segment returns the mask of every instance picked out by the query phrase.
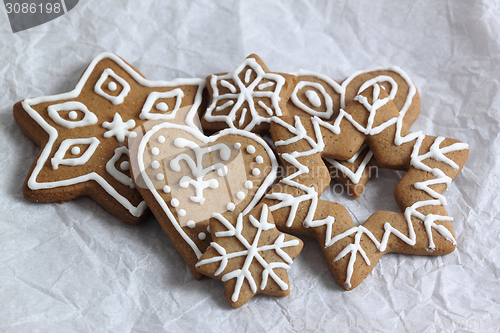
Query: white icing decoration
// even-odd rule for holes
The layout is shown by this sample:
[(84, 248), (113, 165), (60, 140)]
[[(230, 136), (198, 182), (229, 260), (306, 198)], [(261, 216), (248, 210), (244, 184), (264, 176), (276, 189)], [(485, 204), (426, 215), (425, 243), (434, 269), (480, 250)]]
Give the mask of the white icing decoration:
[[(180, 108), (181, 103), (184, 96), (184, 92), (179, 88), (172, 89), (174, 90), (163, 92), (153, 92), (149, 94), (139, 116), (141, 119), (156, 120), (160, 119), (163, 120), (170, 120), (174, 119), (177, 113)], [(160, 113), (151, 113), (153, 106), (158, 99), (168, 99), (171, 98), (175, 98), (175, 102), (174, 109), (170, 112), (166, 114)], [(168, 112), (168, 105), (163, 102), (156, 104), (156, 110), (163, 112)]]
[(74, 120), (76, 120), (78, 117), (78, 113), (75, 111), (73, 110), (69, 112), (68, 115), (69, 119)]
[[(221, 279), (224, 282), (235, 278), (236, 282), (231, 299), (234, 302), (238, 301), (242, 285), (246, 279), (251, 289), (255, 294), (259, 287), (262, 291), (267, 287), (269, 277), (283, 290), (288, 290), (288, 284), (277, 275), (274, 269), (279, 268), (288, 270), (292, 261), (291, 257), (282, 249), (299, 245), (299, 241), (295, 239), (289, 241), (285, 241), (285, 234), (280, 234), (273, 244), (267, 245), (259, 246), (259, 242), (262, 232), (273, 229), (275, 225), (268, 222), (268, 209), (264, 203), (259, 220), (250, 215), (249, 219), (253, 227), (257, 229), (254, 239), (250, 242), (242, 235), (243, 225), (243, 214), (239, 214), (235, 226), (220, 214), (214, 214), (214, 218), (220, 221), (228, 230), (215, 232), (215, 236), (220, 238), (227, 237), (235, 237), (244, 247), (246, 250), (228, 253), (227, 250), (217, 243), (212, 241), (211, 246), (221, 255), (199, 261), (196, 265), (197, 267), (216, 262), (220, 262), (218, 269), (214, 274), (216, 276), (220, 275), (226, 268), (230, 259), (241, 257), (245, 257), (244, 265), (239, 269), (236, 269), (223, 275)], [(258, 288), (250, 269), (253, 262), (257, 262), (263, 267), (261, 284)], [(260, 254), (261, 252), (273, 250), (283, 261), (269, 262)]]
[[(270, 122), (270, 118), (259, 115), (256, 108), (254, 98), (267, 98), (270, 102), (270, 106), (266, 105), (261, 99), (257, 104), (270, 116), (282, 116), (282, 111), (279, 105), (280, 98), (279, 94), (285, 82), (285, 78), (280, 75), (272, 73), (266, 73), (254, 58), (247, 58), (235, 71), (222, 75), (212, 75), (210, 78), (210, 83), (213, 92), (212, 101), (203, 118), (209, 122), (224, 122), (231, 128), (235, 128), (236, 113), (245, 102), (249, 109), (242, 112), (239, 121), (239, 127), (243, 126), (248, 111), (251, 117), (249, 124), (245, 126), (245, 130), (250, 131), (256, 126), (264, 122)], [(229, 89), (229, 93), (220, 94), (218, 82), (224, 87)], [(228, 108), (231, 108), (227, 115), (217, 115), (217, 113)], [(274, 90), (262, 90), (273, 86), (268, 84), (270, 82), (261, 82), (264, 80), (270, 81), (275, 85)], [(248, 68), (245, 73), (244, 83), (239, 76), (245, 68)], [(229, 100), (222, 105), (217, 106), (217, 103), (222, 100)], [(250, 83), (251, 73), (255, 73), (255, 79)]]
[(241, 147), (241, 143), (235, 143), (234, 146), (235, 149), (240, 149)]
[(173, 207), (178, 207), (180, 203), (178, 199), (174, 198), (172, 198), (170, 202), (170, 203), (172, 206)]
[(159, 111), (164, 112), (168, 111), (168, 104), (165, 103), (165, 102), (161, 102), (159, 103), (154, 107)]
[(155, 160), (155, 162), (154, 160), (151, 164), (151, 167), (154, 169), (159, 169), (161, 165), (160, 162), (159, 162)]
[(116, 91), (117, 89), (118, 88), (116, 83), (112, 81), (108, 83), (108, 89), (111, 91)]
[(163, 180), (165, 178), (164, 175), (165, 174), (160, 173), (156, 175), (156, 179), (159, 181)]
[(226, 209), (227, 207), (227, 210), (232, 212), (233, 211), (235, 210), (235, 204), (231, 202), (232, 203), (228, 203)]
[[(355, 173), (349, 169), (349, 168), (343, 165), (335, 159), (328, 158), (324, 158), (324, 160), (331, 164), (339, 170), (351, 180), (354, 184), (358, 184), (361, 178), (366, 167), (373, 156), (373, 152), (369, 149)], [(350, 159), (345, 162), (354, 163), (364, 149), (365, 149), (366, 145), (363, 145), (354, 156)]]
[(165, 143), (166, 139), (164, 136), (159, 136), (158, 138), (158, 142), (162, 144)]
[(227, 145), (221, 143), (211, 146), (205, 147), (201, 147), (194, 142), (183, 138), (176, 138), (174, 141), (174, 146), (178, 148), (189, 148), (195, 153), (195, 161), (190, 155), (183, 153), (179, 155), (170, 161), (170, 168), (176, 172), (180, 172), (181, 168), (179, 161), (184, 160), (190, 168), (193, 177), (188, 176), (184, 176), (180, 179), (179, 184), (182, 188), (186, 188), (190, 185), (194, 187), (196, 195), (190, 197), (190, 200), (197, 203), (203, 204), (205, 200), (203, 196), (203, 191), (208, 188), (216, 189), (219, 185), (219, 182), (215, 179), (203, 180), (207, 173), (216, 170), (223, 169), (219, 175), (225, 175), (227, 167), (221, 163), (217, 163), (208, 167), (204, 168), (202, 164), (203, 156), (207, 153), (218, 151), (220, 158), (224, 161), (230, 160), (231, 150)]
[[(65, 128), (71, 129), (79, 127), (87, 126), (96, 124), (98, 120), (97, 116), (93, 112), (89, 111), (87, 107), (81, 102), (72, 101), (58, 104), (51, 105), (47, 107), (48, 115), (56, 124)], [(70, 111), (68, 116), (72, 121), (67, 120), (62, 118), (59, 113), (61, 111)], [(76, 122), (77, 115), (76, 110), (80, 111), (84, 113), (84, 118)], [(23, 101), (23, 106), (25, 105)]]
[[(131, 89), (130, 84), (124, 79), (119, 76), (111, 69), (107, 68), (102, 73), (94, 88), (95, 93), (109, 100), (112, 104), (117, 105), (122, 104), (127, 96)], [(123, 88), (118, 96), (114, 96), (107, 93), (103, 91), (102, 86), (109, 76), (117, 81)]]
[(253, 182), (249, 180), (246, 180), (244, 184), (245, 188), (249, 190), (253, 188)]
[(198, 235), (198, 238), (201, 240), (205, 240), (206, 238), (206, 234), (204, 232), (200, 232)]
[[(136, 187), (131, 177), (116, 169), (116, 164), (119, 159), (124, 155), (129, 156), (129, 150), (124, 146), (116, 148), (113, 156), (106, 164), (106, 171), (114, 178), (124, 185), (128, 186), (133, 189)], [(125, 161), (121, 163), (120, 167), (123, 171), (127, 171), (122, 168), (122, 166), (125, 162), (128, 170), (128, 163), (129, 162)]]
[(163, 192), (166, 193), (170, 193), (171, 191), (171, 190), (170, 186), (166, 185), (163, 187)]
[(224, 166), (218, 169), (217, 170), (217, 174), (221, 177), (223, 177), (227, 175), (229, 170), (227, 166), (225, 164)]
[(305, 94), (312, 106), (317, 107), (321, 106), (321, 100), (316, 91), (312, 90), (308, 90)]
[[(409, 245), (414, 246), (416, 242), (416, 236), (412, 221), (412, 216), (423, 221), (429, 240), (429, 247), (432, 251), (435, 247), (432, 236), (432, 229), (434, 229), (449, 241), (456, 243), (450, 231), (443, 226), (437, 225), (435, 221), (452, 221), (451, 217), (432, 214), (424, 215), (416, 209), (426, 206), (445, 205), (445, 197), (429, 188), (430, 185), (439, 184), (450, 185), (451, 179), (443, 171), (437, 168), (432, 169), (421, 162), (428, 157), (445, 163), (456, 169), (460, 166), (443, 154), (468, 148), (468, 144), (456, 143), (443, 148), (439, 148), (440, 143), (444, 140), (443, 136), (436, 139), (426, 154), (419, 155), (420, 146), (426, 136), (422, 132), (410, 133), (406, 137), (401, 137), (402, 118), (407, 110), (416, 91), (413, 84), (409, 83), (410, 89), (409, 96), (399, 115), (374, 128), (372, 127), (374, 115), (379, 107), (383, 106), (387, 102), (387, 98), (377, 100), (380, 90), (375, 79), (374, 92), (374, 100), (371, 105), (359, 95), (358, 99), (366, 108), (370, 114), (370, 119), (366, 127), (359, 129), (368, 135), (379, 133), (388, 127), (387, 123), (396, 124), (396, 132), (394, 140), (396, 145), (416, 139), (411, 156), (411, 165), (418, 169), (426, 171), (432, 174), (437, 178), (414, 184), (415, 188), (423, 190), (435, 199), (417, 202), (406, 208), (404, 214), (408, 224), (409, 236), (405, 235), (388, 223), (384, 225), (384, 234), (381, 241), (377, 240), (370, 230), (362, 226), (354, 227), (332, 238), (332, 226), (335, 220), (331, 215), (322, 220), (313, 221), (319, 197), (313, 187), (308, 187), (292, 179), (309, 172), (308, 168), (296, 159), (300, 157), (309, 156), (322, 152), (325, 146), (321, 133), (320, 125), (336, 134), (340, 134), (340, 122), (344, 118), (351, 122), (355, 127), (357, 123), (346, 113), (342, 110), (332, 126), (315, 117), (311, 119), (313, 126), (316, 140), (308, 136), (298, 116), (294, 117), (295, 127), (288, 124), (276, 117), (272, 119), (296, 136), (286, 140), (277, 141), (276, 145), (288, 145), (303, 139), (311, 145), (311, 150), (300, 152), (284, 153), (280, 156), (299, 171), (281, 180), (283, 184), (296, 187), (306, 193), (297, 197), (285, 193), (273, 193), (265, 196), (270, 199), (280, 200), (279, 203), (270, 207), (271, 212), (284, 207), (290, 207), (290, 212), (286, 224), (289, 228), (294, 221), (297, 210), (301, 202), (310, 201), (309, 210), (303, 222), (305, 228), (326, 225), (325, 247), (329, 247), (339, 240), (349, 236), (355, 235), (353, 244), (349, 245), (336, 256), (335, 261), (339, 260), (349, 253), (351, 254), (348, 266), (345, 284), (350, 289), (350, 280), (354, 269), (354, 265), (358, 252), (369, 266), (371, 264), (361, 245), (361, 237), (364, 233), (372, 241), (379, 251), (385, 251), (390, 235), (394, 235)], [(405, 73), (399, 73), (407, 82), (411, 82)], [(393, 87), (391, 94), (397, 88)], [(355, 160), (354, 156), (351, 161)]]
[[(59, 165), (75, 166), (79, 165), (83, 165), (88, 162), (88, 161), (94, 153), (99, 145), (100, 142), (97, 138), (93, 137), (91, 138), (69, 139), (62, 141), (57, 151), (51, 159), (52, 168), (55, 170), (58, 169)], [(64, 158), (70, 147), (75, 145), (86, 145), (88, 146), (85, 152), (81, 156), (74, 158)]]
[(192, 229), (194, 228), (196, 224), (193, 220), (189, 220), (186, 225), (191, 229)]
[(238, 191), (236, 195), (237, 199), (242, 200), (244, 199), (246, 195), (243, 191)]
[(208, 225), (206, 229), (209, 234), (210, 232), (210, 226)]
[[(74, 90), (66, 93), (55, 95), (38, 97), (24, 100), (22, 103), (24, 109), (34, 121), (38, 123), (49, 135), (49, 139), (39, 155), (36, 165), (28, 179), (27, 186), (32, 190), (47, 189), (73, 185), (86, 182), (92, 180), (96, 182), (111, 196), (121, 205), (130, 212), (132, 216), (138, 217), (142, 215), (147, 207), (146, 203), (142, 201), (135, 207), (127, 198), (122, 195), (101, 176), (95, 172), (91, 172), (87, 174), (68, 179), (49, 182), (38, 182), (37, 178), (49, 158), (54, 145), (58, 137), (58, 131), (43, 118), (32, 106), (44, 103), (57, 102), (63, 100), (68, 100), (78, 98), (83, 88), (99, 62), (104, 59), (109, 59), (119, 66), (139, 84), (142, 86), (151, 88), (185, 86), (197, 86), (197, 91), (193, 103), (186, 116), (185, 121), (186, 125), (192, 128), (198, 128), (194, 120), (198, 118), (198, 110), (202, 102), (202, 96), (205, 85), (205, 79), (178, 79), (171, 81), (151, 81), (146, 79), (120, 58), (114, 54), (110, 53), (101, 53), (93, 59), (81, 77)], [(97, 123), (97, 117), (92, 113), (93, 117), (85, 117), (81, 120), (73, 123), (77, 123), (80, 125), (74, 127), (92, 125)], [(85, 113), (86, 108), (84, 105), (85, 109), (70, 107), (70, 111), (77, 109)], [(64, 124), (63, 127), (74, 128)]]
[(79, 155), (80, 153), (80, 148), (77, 146), (73, 147), (71, 150), (71, 154), (75, 155)]
[(124, 142), (125, 137), (134, 137), (134, 132), (129, 131), (129, 129), (133, 129), (136, 123), (135, 120), (131, 119), (125, 122), (123, 122), (122, 118), (119, 113), (115, 113), (114, 117), (112, 122), (103, 122), (102, 127), (108, 129), (104, 134), (104, 138), (109, 138), (113, 136), (120, 142)]
[(246, 149), (247, 153), (252, 154), (254, 154), (256, 150), (254, 146), (252, 145), (248, 145)]
[(260, 174), (260, 169), (256, 168), (255, 167), (252, 171), (252, 175), (255, 176), (259, 176)]
[[(141, 173), (145, 173), (144, 157), (144, 153), (151, 137), (160, 130), (168, 129), (170, 128), (183, 130), (193, 135), (196, 139), (206, 143), (214, 142), (219, 138), (228, 135), (238, 135), (244, 138), (248, 138), (253, 140), (258, 144), (262, 146), (269, 157), (271, 167), (268, 174), (264, 179), (250, 202), (242, 212), (245, 215), (250, 212), (265, 194), (267, 190), (273, 183), (277, 176), (278, 162), (273, 152), (264, 139), (250, 132), (233, 129), (225, 129), (212, 136), (207, 137), (199, 130), (192, 127), (175, 124), (167, 122), (164, 122), (155, 126), (144, 135), (138, 147), (138, 168)], [(146, 186), (151, 192), (169, 219), (176, 230), (190, 247), (198, 258), (203, 254), (194, 242), (182, 229), (176, 219), (163, 199), (157, 192), (154, 184), (148, 177), (144, 177), (144, 181)], [(228, 210), (234, 207), (233, 202), (227, 205)]]
[(151, 153), (156, 156), (160, 154), (160, 152), (159, 148), (155, 147), (154, 146), (151, 150)]
[[(317, 116), (326, 119), (330, 118), (334, 112), (333, 107), (333, 103), (332, 99), (325, 89), (321, 84), (314, 82), (303, 81), (299, 81), (296, 86), (290, 98), (293, 103), (298, 107), (312, 116)], [(305, 104), (298, 98), (297, 94), (303, 87), (310, 87), (314, 88), (319, 91), (323, 96), (325, 103), (326, 110), (321, 112), (314, 110)], [(321, 100), (314, 89), (306, 91), (306, 96), (311, 104), (315, 107), (321, 107)], [(338, 90), (334, 87), (341, 87), (334, 81), (330, 79), (328, 80), (332, 82), (328, 82), (338, 93)], [(316, 94), (317, 100), (313, 99), (315, 103), (312, 102), (310, 97), (307, 93), (312, 92)], [(302, 74), (305, 75), (311, 75), (309, 74)], [(333, 82), (336, 85), (332, 85)]]
[(263, 164), (264, 160), (262, 156), (257, 156), (255, 159), (256, 163), (259, 164)]
[(120, 165), (120, 169), (123, 171), (128, 171), (130, 167), (129, 164), (129, 162), (127, 161), (123, 161)]
[(180, 217), (182, 217), (186, 215), (186, 211), (187, 210), (181, 209), (177, 212)]

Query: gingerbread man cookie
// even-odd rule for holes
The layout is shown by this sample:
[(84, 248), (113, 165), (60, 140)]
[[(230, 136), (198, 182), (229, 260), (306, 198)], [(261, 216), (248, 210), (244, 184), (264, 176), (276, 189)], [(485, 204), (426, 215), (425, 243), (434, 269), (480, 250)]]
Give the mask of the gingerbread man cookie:
[(61, 202), (84, 196), (90, 197), (105, 209), (125, 222), (134, 224), (143, 220), (148, 212), (147, 207), (136, 188), (129, 171), (129, 151), (126, 146), (128, 139), (135, 135), (133, 129), (152, 119), (174, 120), (183, 108), (187, 115), (185, 119), (190, 126), (195, 126), (193, 122), (202, 103), (202, 94), (204, 87), (204, 81), (199, 79), (178, 79), (170, 82), (146, 80), (140, 73), (116, 55), (109, 53), (102, 53), (96, 57), (86, 69), (74, 90), (63, 94), (27, 99), (14, 105), (14, 117), (21, 128), (41, 149), (22, 188), (26, 199), (37, 202)]

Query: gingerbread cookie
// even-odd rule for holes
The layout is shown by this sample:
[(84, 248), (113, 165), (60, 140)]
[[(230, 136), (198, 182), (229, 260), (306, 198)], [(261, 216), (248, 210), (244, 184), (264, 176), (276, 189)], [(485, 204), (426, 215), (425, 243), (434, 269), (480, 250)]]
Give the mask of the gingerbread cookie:
[(270, 72), (258, 55), (252, 54), (232, 72), (212, 75), (207, 78), (207, 87), (211, 98), (211, 102), (202, 118), (202, 126), (205, 130), (214, 131), (226, 128), (235, 128), (260, 133), (268, 130), (272, 116), (282, 116), (286, 114), (286, 104), (296, 83), (296, 77), (288, 74)]
[(241, 212), (245, 215), (253, 209), (276, 179), (278, 163), (272, 151), (264, 140), (254, 133), (235, 129), (226, 129), (208, 137), (196, 128), (163, 122), (146, 129), (144, 136), (130, 141), (132, 173), (142, 195), (165, 232), (188, 265), (197, 279), (201, 278), (202, 274), (195, 270), (195, 265), (210, 244), (211, 239), (210, 234), (209, 221), (214, 213), (224, 213), (236, 216)]
[[(393, 100), (381, 86), (376, 83), (366, 88), (334, 119), (328, 122), (309, 117), (292, 116), (272, 119), (271, 133), (281, 159), (289, 172), (262, 201), (270, 207), (277, 227), (282, 231), (313, 236), (320, 244), (330, 268), (338, 283), (348, 290), (357, 286), (369, 273), (377, 261), (386, 253), (392, 252), (423, 255), (440, 255), (450, 253), (456, 247), (449, 217), (444, 209), (445, 199), (442, 193), (461, 170), (468, 156), (468, 146), (456, 140), (439, 137), (426, 136), (420, 132), (411, 133), (404, 121), (405, 114), (394, 105)], [(326, 156), (338, 159), (347, 159), (365, 143), (371, 149), (378, 164), (383, 167), (407, 171), (397, 186), (395, 193), (396, 201), (404, 213), (377, 211), (362, 225), (355, 225), (346, 209), (342, 205), (318, 199), (330, 182), (327, 168), (322, 159)]]
[(202, 101), (204, 81), (199, 79), (178, 79), (170, 82), (146, 80), (140, 73), (116, 55), (109, 53), (102, 53), (96, 57), (86, 69), (74, 90), (64, 94), (27, 99), (14, 105), (14, 117), (21, 128), (41, 149), (22, 188), (26, 199), (37, 202), (61, 202), (84, 196), (90, 197), (105, 209), (127, 223), (138, 223), (144, 219), (147, 213), (147, 207), (136, 188), (129, 171), (127, 140), (134, 135), (133, 129), (152, 119), (174, 120), (184, 107), (186, 121), (192, 126)]
[[(403, 122), (410, 127), (418, 116), (420, 108), (420, 99), (415, 85), (404, 71), (397, 67), (389, 67), (357, 72), (350, 76), (340, 84), (325, 75), (302, 70), (297, 73), (298, 82), (287, 105), (287, 109), (290, 115), (295, 115), (307, 117), (316, 117), (321, 120), (330, 121), (337, 118), (340, 110), (345, 108), (357, 94), (373, 84), (378, 84), (385, 89), (400, 112), (404, 113)], [(361, 149), (351, 159), (340, 161), (326, 157), (325, 159), (328, 163), (332, 179), (344, 185), (348, 194), (356, 198), (360, 196), (371, 175), (371, 166), (376, 164), (372, 152), (368, 149)]]
[(214, 215), (210, 222), (210, 227), (213, 241), (196, 265), (198, 271), (213, 278), (221, 280), (224, 284), (227, 299), (232, 307), (237, 308), (244, 304), (257, 293), (261, 293), (276, 296), (287, 296), (290, 292), (287, 272), (293, 259), (297, 257), (301, 250), (303, 245), (302, 241), (292, 236), (279, 232), (275, 227), (269, 208), (264, 204), (260, 204), (245, 216), (241, 213), (236, 217), (230, 213), (228, 217), (218, 213)]

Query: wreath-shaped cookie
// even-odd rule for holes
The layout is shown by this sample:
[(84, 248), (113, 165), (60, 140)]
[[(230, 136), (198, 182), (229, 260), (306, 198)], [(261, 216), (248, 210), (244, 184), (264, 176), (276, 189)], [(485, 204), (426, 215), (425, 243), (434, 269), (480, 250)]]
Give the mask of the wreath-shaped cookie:
[[(279, 155), (287, 171), (286, 175), (271, 191), (263, 201), (271, 208), (276, 225), (283, 231), (315, 237), (321, 245), (325, 258), (338, 283), (348, 290), (357, 286), (369, 273), (380, 258), (386, 253), (392, 252), (425, 255), (440, 255), (452, 252), (456, 246), (451, 224), (451, 219), (444, 208), (446, 201), (442, 193), (457, 175), (468, 157), (468, 145), (453, 139), (425, 135), (421, 132), (410, 133), (403, 119), (406, 113), (398, 111), (387, 92), (376, 82), (356, 96), (352, 102), (329, 122), (322, 121), (317, 118), (293, 116), (272, 118), (271, 133)], [(378, 164), (382, 167), (407, 171), (396, 187), (395, 198), (403, 213), (377, 211), (362, 225), (356, 226), (343, 205), (318, 199), (329, 185), (330, 179), (327, 167), (321, 158), (349, 159), (365, 142), (371, 150)]]

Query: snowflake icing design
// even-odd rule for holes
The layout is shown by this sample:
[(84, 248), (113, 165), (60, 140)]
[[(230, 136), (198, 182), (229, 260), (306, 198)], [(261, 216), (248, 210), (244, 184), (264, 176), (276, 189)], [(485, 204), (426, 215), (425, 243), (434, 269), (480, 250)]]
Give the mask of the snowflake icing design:
[[(196, 265), (198, 267), (212, 263), (220, 262), (219, 266), (215, 272), (209, 272), (216, 277), (224, 272), (226, 273), (220, 278), (222, 282), (226, 282), (232, 279), (237, 279), (231, 299), (232, 302), (237, 302), (240, 297), (241, 288), (246, 279), (250, 287), (251, 291), (255, 294), (259, 290), (264, 291), (268, 284), (269, 277), (284, 291), (288, 290), (288, 284), (273, 270), (279, 268), (288, 270), (293, 259), (300, 251), (302, 246), (300, 240), (294, 237), (291, 240), (285, 241), (285, 234), (278, 231), (275, 227), (274, 223), (269, 223), (270, 212), (267, 205), (263, 204), (256, 208), (262, 210), (258, 221), (253, 215), (248, 215), (248, 219), (244, 218), (243, 214), (239, 214), (235, 226), (219, 213), (212, 215), (228, 230), (215, 232), (214, 239), (210, 246), (220, 255), (211, 256), (207, 252)], [(245, 250), (230, 252), (218, 243), (217, 238), (233, 237), (235, 243), (243, 246)], [(230, 260), (238, 257), (246, 257), (242, 267), (229, 272), (225, 272), (227, 267)], [(263, 268), (260, 278), (260, 285), (258, 288), (256, 278), (250, 270), (250, 266), (256, 262)], [(273, 251), (281, 258), (281, 261), (271, 262), (267, 262), (262, 252)], [(249, 241), (242, 234), (243, 229), (254, 227), (257, 230), (253, 240)], [(263, 240), (265, 233), (274, 233), (278, 237), (270, 237), (275, 241), (265, 244), (258, 244)], [(295, 255), (291, 255), (283, 250), (286, 248), (292, 248), (297, 247), (299, 249), (293, 249)]]
[[(224, 121), (229, 127), (236, 128), (242, 128), (248, 115), (251, 120), (243, 129), (250, 131), (256, 126), (264, 122), (270, 122), (272, 116), (283, 116), (279, 105), (280, 99), (280, 93), (286, 81), (284, 77), (278, 74), (266, 72), (255, 58), (249, 57), (233, 72), (222, 75), (211, 75), (210, 84), (213, 90), (212, 102), (208, 108), (204, 118), (208, 121)], [(222, 89), (230, 91), (226, 93), (220, 94)], [(237, 112), (241, 110), (238, 120), (237, 118)], [(243, 80), (239, 77), (243, 73)], [(268, 100), (269, 104), (265, 103), (264, 100)], [(237, 120), (237, 126), (233, 123)], [(274, 87), (273, 91), (268, 89)], [(246, 102), (248, 110), (244, 105)], [(224, 111), (223, 114), (218, 114)]]

